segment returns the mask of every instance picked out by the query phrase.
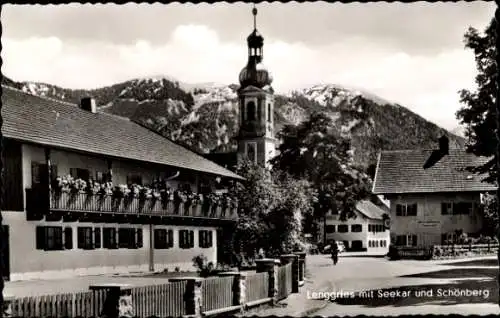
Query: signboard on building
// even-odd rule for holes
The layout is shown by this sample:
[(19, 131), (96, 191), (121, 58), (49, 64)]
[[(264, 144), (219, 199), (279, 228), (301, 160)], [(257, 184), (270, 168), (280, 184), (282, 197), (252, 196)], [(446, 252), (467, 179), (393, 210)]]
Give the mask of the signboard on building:
[(419, 227), (424, 228), (439, 228), (441, 225), (442, 224), (438, 221), (418, 221), (418, 223)]

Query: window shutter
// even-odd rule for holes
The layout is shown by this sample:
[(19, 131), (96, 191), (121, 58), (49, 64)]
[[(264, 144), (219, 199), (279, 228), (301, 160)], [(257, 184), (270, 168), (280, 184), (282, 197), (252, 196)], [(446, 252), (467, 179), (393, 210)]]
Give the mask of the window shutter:
[(36, 249), (40, 250), (44, 250), (46, 246), (46, 228), (42, 226), (37, 226), (36, 229)]
[(84, 240), (85, 240), (83, 228), (78, 228), (77, 231), (77, 248), (79, 249), (83, 249), (84, 247)]
[(185, 248), (185, 230), (180, 230), (179, 233), (179, 247), (181, 248)]
[(168, 243), (167, 247), (169, 247), (169, 248), (174, 246), (174, 243), (173, 230), (168, 230), (167, 234), (168, 236)]
[(101, 248), (101, 229), (99, 228), (95, 228), (94, 231), (94, 248), (98, 249)]
[(418, 212), (418, 204), (416, 203), (414, 204), (413, 205), (413, 216), (417, 216)]
[(194, 246), (194, 231), (190, 231), (189, 234), (189, 248), (195, 247)]
[(396, 216), (401, 216), (402, 214), (402, 206), (399, 204), (397, 204), (396, 207)]
[(417, 246), (417, 235), (413, 235), (412, 238), (412, 240), (413, 246)]
[(55, 248), (57, 250), (62, 250), (64, 246), (63, 245), (63, 231), (62, 227), (57, 227), (55, 228), (54, 229), (55, 239), (54, 239), (56, 247), (55, 245)]
[(211, 231), (209, 231), (209, 237), (208, 235), (209, 240), (208, 247), (212, 247), (213, 245), (213, 232)]
[(69, 250), (73, 249), (72, 232), (72, 228), (70, 227), (66, 227), (64, 230), (64, 249), (68, 249)]
[(138, 229), (137, 230), (137, 248), (142, 248), (143, 246), (143, 233), (141, 228), (140, 228)]

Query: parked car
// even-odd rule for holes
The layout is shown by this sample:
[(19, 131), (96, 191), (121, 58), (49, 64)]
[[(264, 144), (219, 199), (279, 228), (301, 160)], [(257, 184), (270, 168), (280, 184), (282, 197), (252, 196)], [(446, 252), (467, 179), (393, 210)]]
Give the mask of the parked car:
[[(345, 252), (346, 249), (344, 243), (340, 241), (337, 241), (336, 243), (338, 248), (338, 252), (340, 253)], [(330, 253), (331, 245), (329, 244), (323, 248), (323, 253), (325, 254)]]

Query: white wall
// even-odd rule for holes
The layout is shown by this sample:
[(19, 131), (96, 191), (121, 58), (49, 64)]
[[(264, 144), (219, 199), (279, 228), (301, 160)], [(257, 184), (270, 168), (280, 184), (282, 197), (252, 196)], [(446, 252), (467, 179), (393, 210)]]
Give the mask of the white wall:
[[(462, 230), (466, 233), (474, 233), (481, 230), (483, 222), (483, 217), (477, 210), (471, 215), (441, 215), (441, 202), (473, 202), (476, 204), (480, 204), (480, 197), (479, 193), (436, 193), (434, 194), (409, 194), (389, 197), (391, 202), (391, 236), (411, 234), (416, 234), (418, 243), (420, 245), (441, 244), (441, 234), (451, 232), (457, 230)], [(417, 216), (396, 216), (396, 204), (406, 204), (418, 203)]]

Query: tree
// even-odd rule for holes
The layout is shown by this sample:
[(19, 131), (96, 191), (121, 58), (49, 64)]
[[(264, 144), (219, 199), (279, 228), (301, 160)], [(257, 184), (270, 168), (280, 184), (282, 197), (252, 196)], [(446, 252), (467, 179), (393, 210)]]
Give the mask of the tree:
[(311, 212), (311, 198), (314, 198), (314, 194), (308, 182), (303, 180), (296, 180), (283, 173), (274, 173), (262, 167), (247, 161), (238, 165), (237, 172), (247, 180), (240, 182), (234, 182), (230, 188), (231, 194), (238, 198), (239, 219), (233, 238), (233, 246), (236, 253), (252, 257), (259, 248), (265, 248), (268, 256), (278, 256), (284, 253), (289, 253), (295, 248), (296, 244), (300, 244), (302, 231), (302, 216)]
[(473, 28), (469, 28), (464, 37), (465, 47), (472, 50), (474, 54), (478, 73), (475, 79), (477, 86), (476, 91), (460, 90), (460, 101), (465, 105), (455, 114), (461, 123), (466, 126), (465, 134), (468, 140), (467, 151), (479, 156), (493, 157), (486, 164), (476, 167), (469, 167), (474, 172), (487, 174), (486, 182), (495, 182), (497, 177), (498, 169), (496, 161), (497, 142), (496, 133), (496, 111), (495, 104), (498, 87), (497, 82), (496, 55), (496, 32), (497, 24), (494, 18), (486, 29), (483, 35)]
[(279, 148), (280, 153), (271, 162), (275, 171), (285, 171), (297, 179), (309, 180), (317, 194), (317, 199), (314, 205), (314, 212), (306, 225), (306, 229), (317, 233), (317, 220), (325, 220), (327, 212), (331, 210), (339, 212), (340, 216), (343, 220), (353, 216), (356, 203), (369, 196), (369, 180), (367, 175), (360, 173), (354, 165), (349, 140), (341, 136), (340, 132), (335, 130), (332, 119), (323, 113), (313, 113), (309, 119), (297, 125), (287, 125), (278, 133), (278, 137), (283, 141)]
[[(500, 151), (498, 141), (500, 137), (500, 129), (496, 129), (500, 126), (500, 102), (498, 98), (498, 74), (497, 61), (500, 57), (500, 52), (496, 49), (499, 26), (500, 11), (497, 7), (495, 16), (485, 30), (484, 34), (480, 34), (475, 28), (469, 28), (464, 37), (466, 48), (472, 50), (474, 54), (478, 73), (475, 79), (477, 86), (475, 91), (462, 90), (460, 94), (461, 102), (465, 104), (456, 114), (461, 123), (466, 125), (466, 136), (468, 140), (467, 150), (475, 155), (493, 157), (486, 164), (469, 169), (477, 173), (486, 173), (485, 182), (500, 184), (500, 174), (498, 173), (500, 156)], [(491, 219), (498, 221), (498, 206), (496, 205), (496, 215)], [(500, 233), (496, 225), (497, 237), (500, 241)], [(500, 188), (497, 192), (497, 199), (500, 195)], [(500, 248), (497, 257), (500, 262)], [(500, 274), (497, 281), (500, 287)]]

